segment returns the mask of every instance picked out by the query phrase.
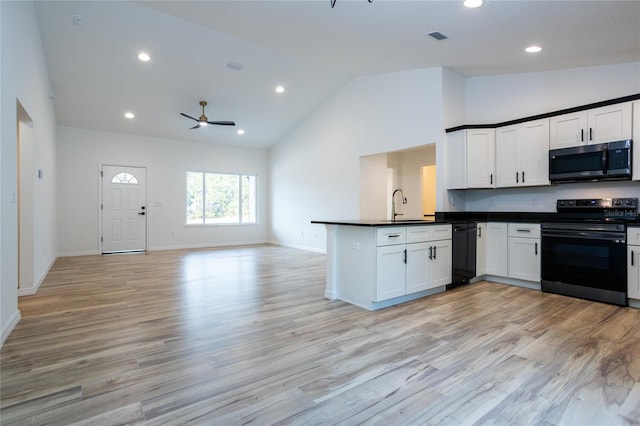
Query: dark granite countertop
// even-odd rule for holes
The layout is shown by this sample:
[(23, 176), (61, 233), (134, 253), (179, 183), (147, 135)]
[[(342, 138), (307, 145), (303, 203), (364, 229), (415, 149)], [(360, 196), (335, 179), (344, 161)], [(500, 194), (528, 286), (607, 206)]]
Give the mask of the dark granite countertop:
[(318, 220), (314, 220), (310, 222), (314, 224), (336, 225), (359, 226), (373, 227), (394, 226), (430, 225), (440, 223), (447, 223), (449, 222), (436, 221), (436, 219), (432, 217), (428, 218), (422, 219), (413, 219), (390, 221), (392, 220)]

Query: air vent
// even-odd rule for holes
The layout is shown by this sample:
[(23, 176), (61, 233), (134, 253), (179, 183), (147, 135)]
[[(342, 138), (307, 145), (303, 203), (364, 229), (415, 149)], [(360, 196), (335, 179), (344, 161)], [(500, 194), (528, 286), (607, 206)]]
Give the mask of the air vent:
[(436, 31), (437, 32), (433, 32), (426, 34), (429, 36), (439, 41), (444, 40), (448, 38), (447, 36), (441, 33)]
[(241, 71), (243, 69), (244, 65), (244, 64), (232, 62), (230, 62), (227, 64), (227, 68), (237, 71)]

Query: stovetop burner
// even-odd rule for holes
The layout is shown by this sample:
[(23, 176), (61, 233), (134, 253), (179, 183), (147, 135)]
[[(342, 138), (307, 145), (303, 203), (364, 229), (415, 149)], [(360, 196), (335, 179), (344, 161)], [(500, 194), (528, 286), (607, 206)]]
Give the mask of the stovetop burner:
[(571, 221), (592, 222), (625, 223), (638, 221), (640, 215), (638, 211), (638, 198), (597, 198), (595, 199), (565, 199), (557, 200), (557, 212), (556, 216), (557, 220), (562, 222)]

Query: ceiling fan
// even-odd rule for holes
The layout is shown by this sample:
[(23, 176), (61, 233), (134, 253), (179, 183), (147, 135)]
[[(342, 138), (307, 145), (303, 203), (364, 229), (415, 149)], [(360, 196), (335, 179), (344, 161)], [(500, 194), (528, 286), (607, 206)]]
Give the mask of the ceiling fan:
[(235, 122), (231, 121), (208, 121), (207, 117), (204, 113), (204, 109), (207, 104), (207, 101), (200, 101), (199, 104), (202, 108), (202, 115), (197, 119), (188, 115), (184, 113), (179, 114), (183, 116), (191, 119), (197, 122), (196, 126), (191, 127), (190, 130), (199, 128), (205, 126), (209, 124), (216, 125), (235, 126)]

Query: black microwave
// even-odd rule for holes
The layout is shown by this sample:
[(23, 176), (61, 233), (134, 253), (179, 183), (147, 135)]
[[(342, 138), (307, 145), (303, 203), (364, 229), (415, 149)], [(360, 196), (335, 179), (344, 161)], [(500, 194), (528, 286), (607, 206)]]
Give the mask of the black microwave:
[(613, 142), (549, 150), (549, 178), (552, 183), (571, 182), (590, 180), (620, 180), (631, 179), (632, 173), (632, 140), (626, 140)]

